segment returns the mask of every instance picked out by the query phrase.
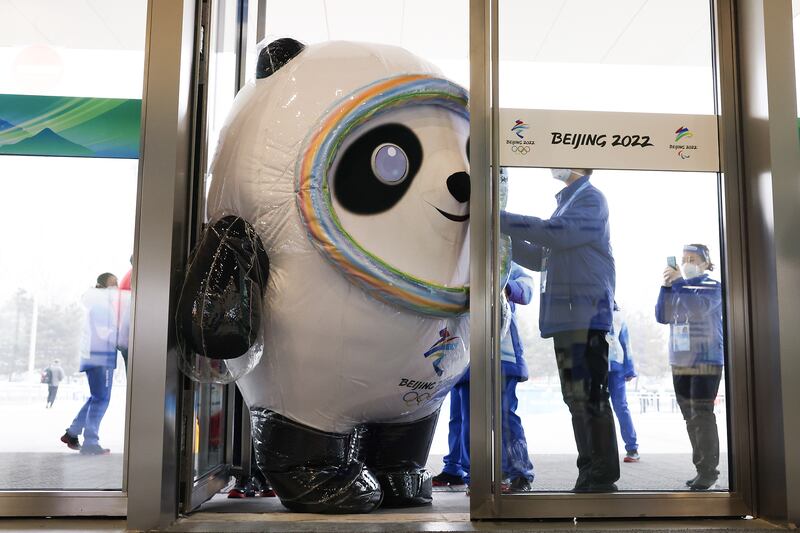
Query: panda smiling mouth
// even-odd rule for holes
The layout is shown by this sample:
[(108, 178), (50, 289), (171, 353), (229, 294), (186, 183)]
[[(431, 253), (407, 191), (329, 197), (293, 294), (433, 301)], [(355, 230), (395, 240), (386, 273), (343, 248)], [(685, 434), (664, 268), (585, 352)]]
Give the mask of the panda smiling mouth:
[(437, 207), (433, 206), (440, 214), (449, 220), (457, 222), (463, 222), (469, 219), (469, 213), (462, 215), (456, 215), (446, 212), (442, 210)]

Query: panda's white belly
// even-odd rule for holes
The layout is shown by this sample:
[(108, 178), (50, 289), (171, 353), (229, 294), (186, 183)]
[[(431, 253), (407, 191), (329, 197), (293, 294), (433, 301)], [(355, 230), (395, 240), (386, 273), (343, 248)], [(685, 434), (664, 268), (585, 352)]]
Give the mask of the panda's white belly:
[(378, 301), (348, 281), (321, 258), (315, 250), (309, 248), (308, 253), (284, 255), (272, 263), (265, 307), (265, 348), (261, 363), (250, 373), (238, 382), (248, 406), (267, 408), (311, 427), (330, 432), (348, 432), (354, 425), (366, 422), (414, 421), (436, 411), (449, 390), (465, 371), (468, 363), (468, 318), (460, 317), (447, 319), (417, 315)]

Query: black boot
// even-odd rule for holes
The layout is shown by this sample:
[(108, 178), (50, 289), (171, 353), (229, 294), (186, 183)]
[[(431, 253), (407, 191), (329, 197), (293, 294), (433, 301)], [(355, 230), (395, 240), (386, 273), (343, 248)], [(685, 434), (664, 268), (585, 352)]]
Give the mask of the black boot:
[(256, 408), (251, 410), (252, 431), (258, 466), (267, 477), (282, 503), (287, 509), (297, 512), (332, 513), (367, 513), (378, 507), (383, 499), (380, 484), (364, 464), (360, 452), (364, 429), (359, 427), (349, 434), (327, 433), (305, 426), (268, 410)]
[(432, 503), (432, 474), (425, 468), (439, 413), (437, 412), (423, 419), (410, 423), (382, 424), (368, 424), (364, 448), (367, 466), (376, 476), (384, 493), (383, 507), (406, 507), (426, 505)]

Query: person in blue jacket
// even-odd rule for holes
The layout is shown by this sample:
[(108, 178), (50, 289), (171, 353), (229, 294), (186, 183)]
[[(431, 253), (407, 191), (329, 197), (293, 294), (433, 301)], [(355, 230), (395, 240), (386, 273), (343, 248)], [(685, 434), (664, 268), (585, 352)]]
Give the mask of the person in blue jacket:
[(469, 446), (469, 369), (454, 386), (449, 394), (450, 404), (450, 415), (448, 429), (448, 453), (443, 458), (444, 466), (441, 472), (432, 478), (433, 486), (460, 486), (466, 484), (469, 477), (469, 459), (467, 451)]
[(692, 458), (697, 474), (685, 484), (692, 490), (708, 490), (715, 485), (719, 475), (719, 439), (714, 407), (721, 380), (724, 362), (722, 319), (722, 288), (720, 282), (710, 278), (706, 271), (712, 271), (714, 267), (711, 261), (708, 246), (701, 244), (684, 245), (681, 271), (668, 266), (663, 273), (664, 280), (655, 308), (656, 321), (670, 326), (669, 353), (676, 399), (684, 419), (693, 452)]
[[(501, 368), (503, 377), (502, 406), (502, 463), (504, 478), (502, 485), (503, 490), (515, 492), (531, 491), (535, 473), (529, 456), (526, 439), (520, 418), (516, 413), (518, 402), (516, 391), (517, 383), (526, 381), (529, 377), (515, 311), (516, 304), (527, 305), (532, 300), (533, 280), (522, 268), (512, 262), (509, 279), (504, 289), (510, 308), (510, 324), (508, 332), (501, 340)], [(469, 484), (469, 440), (469, 370), (454, 387), (450, 395), (450, 417), (448, 438), (449, 452), (443, 459), (444, 467), (441, 473), (433, 478), (434, 486)]]
[[(60, 440), (71, 449), (79, 450), (82, 455), (108, 455), (110, 450), (99, 445), (99, 427), (108, 407), (117, 357), (117, 313), (118, 297), (117, 279), (112, 273), (104, 273), (97, 277), (97, 287), (86, 292), (81, 301), (87, 313), (79, 371), (86, 373), (90, 391), (90, 396), (80, 410)], [(84, 437), (83, 446), (77, 439), (82, 433)]]
[(639, 462), (637, 437), (628, 405), (625, 384), (637, 376), (634, 365), (629, 340), (629, 331), (625, 322), (622, 318), (622, 313), (616, 302), (614, 302), (613, 315), (613, 332), (609, 334), (609, 388), (611, 403), (619, 423), (621, 436), (625, 444), (626, 454), (623, 460), (628, 463)]
[(501, 232), (511, 237), (514, 261), (527, 268), (541, 272), (540, 316), (539, 321), (541, 337), (553, 339), (563, 398), (570, 411), (578, 455), (578, 477), (573, 490), (577, 492), (597, 491), (602, 492), (615, 491), (620, 470), (615, 426), (608, 392), (608, 346), (605, 336), (612, 328), (612, 305), (615, 287), (615, 266), (610, 243), (609, 209), (604, 195), (590, 183), (591, 169), (552, 169), (552, 176), (567, 185), (556, 195), (557, 208), (549, 219), (514, 214), (503, 211), (501, 215)]

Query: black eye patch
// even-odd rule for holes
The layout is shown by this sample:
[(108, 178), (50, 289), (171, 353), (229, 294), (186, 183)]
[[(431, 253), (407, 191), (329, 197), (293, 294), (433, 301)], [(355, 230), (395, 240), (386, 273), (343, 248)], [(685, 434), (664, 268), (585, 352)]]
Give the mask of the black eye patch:
[[(421, 143), (412, 130), (400, 124), (385, 124), (366, 132), (346, 149), (340, 159), (332, 179), (334, 196), (344, 209), (355, 214), (378, 214), (391, 208), (404, 196), (421, 165), (423, 156)], [(401, 148), (408, 161), (407, 175), (400, 184), (388, 184), (377, 178), (374, 172), (373, 155), (376, 149), (387, 143)]]

